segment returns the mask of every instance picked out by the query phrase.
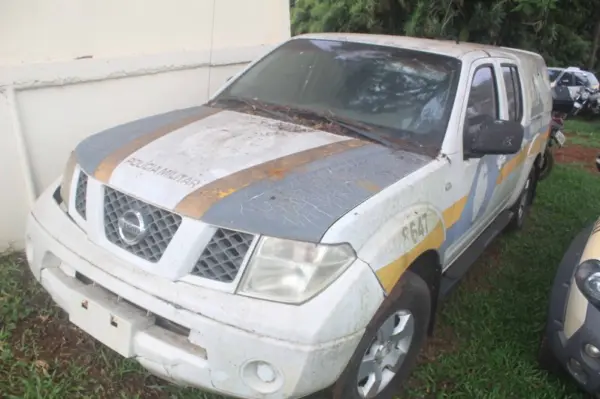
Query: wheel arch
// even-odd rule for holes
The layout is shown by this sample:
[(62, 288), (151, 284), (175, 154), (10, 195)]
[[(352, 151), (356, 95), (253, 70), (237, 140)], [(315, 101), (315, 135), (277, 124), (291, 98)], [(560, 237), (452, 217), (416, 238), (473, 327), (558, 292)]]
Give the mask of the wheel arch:
[(536, 174), (540, 172), (539, 171), (541, 163), (542, 158), (541, 153), (538, 153), (536, 156), (535, 161), (534, 159), (534, 164), (533, 164), (536, 169)]
[(431, 307), (430, 320), (428, 328), (428, 334), (432, 335), (434, 328), (436, 317), (435, 317), (437, 309), (442, 272), (441, 256), (437, 250), (433, 249), (429, 249), (419, 255), (407, 269), (424, 280), (428, 287), (431, 299)]
[(420, 278), (424, 281), (428, 288), (431, 301), (430, 312), (430, 320), (428, 328), (428, 336), (433, 333), (440, 289), (442, 272), (441, 257), (437, 249), (427, 249), (415, 258), (402, 274), (382, 303), (380, 309), (385, 308), (399, 296), (402, 291), (404, 280), (409, 272)]
[(539, 177), (541, 168), (542, 154), (538, 153), (533, 163), (533, 167), (535, 171), (535, 180), (532, 194), (531, 201), (533, 203), (536, 197), (537, 191), (537, 184), (539, 181)]

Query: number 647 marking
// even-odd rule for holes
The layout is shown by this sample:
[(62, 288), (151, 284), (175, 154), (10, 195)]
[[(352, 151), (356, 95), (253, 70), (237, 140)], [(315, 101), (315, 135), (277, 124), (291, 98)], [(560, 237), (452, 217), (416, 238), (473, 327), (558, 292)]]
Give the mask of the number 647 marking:
[(410, 242), (414, 245), (421, 241), (426, 237), (429, 232), (429, 229), (427, 223), (427, 213), (419, 214), (402, 228), (402, 235), (405, 242)]

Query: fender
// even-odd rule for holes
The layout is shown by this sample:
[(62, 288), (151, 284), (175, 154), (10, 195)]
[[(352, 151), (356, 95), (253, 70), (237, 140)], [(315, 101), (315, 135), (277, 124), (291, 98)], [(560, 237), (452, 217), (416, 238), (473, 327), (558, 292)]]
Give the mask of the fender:
[[(566, 305), (565, 313), (564, 334), (568, 339), (579, 330), (585, 321), (588, 307), (588, 301), (575, 282), (573, 277), (570, 282), (571, 284)], [(578, 261), (581, 262), (592, 259), (600, 259), (600, 217), (593, 226), (582, 253)]]
[(407, 208), (390, 219), (367, 241), (358, 256), (374, 267), (377, 276), (385, 292), (389, 294), (400, 279), (403, 273), (412, 265), (414, 261), (427, 251), (438, 251), (446, 237), (446, 230), (443, 217), (439, 211), (428, 203), (418, 203)]

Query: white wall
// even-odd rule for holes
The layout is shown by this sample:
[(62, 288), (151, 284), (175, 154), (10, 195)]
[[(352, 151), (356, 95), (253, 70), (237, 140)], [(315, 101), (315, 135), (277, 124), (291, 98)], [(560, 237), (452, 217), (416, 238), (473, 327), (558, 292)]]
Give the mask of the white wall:
[(0, 0), (0, 187), (4, 188), (0, 201), (0, 250), (9, 246), (21, 247), (26, 215), (36, 196), (60, 174), (70, 151), (84, 137), (111, 126), (156, 113), (202, 104), (226, 79), (247, 63), (290, 36), (288, 0), (51, 0)]

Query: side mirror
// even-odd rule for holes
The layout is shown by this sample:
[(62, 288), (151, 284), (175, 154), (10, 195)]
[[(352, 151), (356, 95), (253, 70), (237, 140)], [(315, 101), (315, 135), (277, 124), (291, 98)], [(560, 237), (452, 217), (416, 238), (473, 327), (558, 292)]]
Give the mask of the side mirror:
[(521, 150), (524, 134), (524, 128), (519, 122), (502, 120), (496, 120), (490, 123), (483, 124), (480, 129), (471, 136), (470, 145), (467, 146), (466, 153), (470, 156), (477, 157), (490, 154), (515, 154)]
[(600, 170), (600, 153), (596, 158), (596, 167), (599, 172)]
[(569, 86), (571, 84), (571, 80), (568, 78), (564, 78), (566, 79), (561, 79), (559, 83), (562, 86)]

